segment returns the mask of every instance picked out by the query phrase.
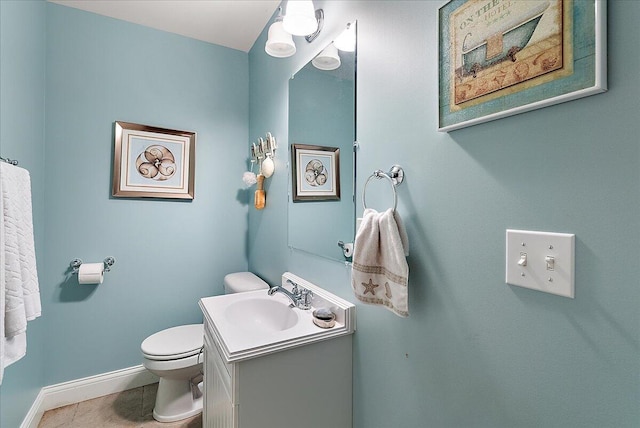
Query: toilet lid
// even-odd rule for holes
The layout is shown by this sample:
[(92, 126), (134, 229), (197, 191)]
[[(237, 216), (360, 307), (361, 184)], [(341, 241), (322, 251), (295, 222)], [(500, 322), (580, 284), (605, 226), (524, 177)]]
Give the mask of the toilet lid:
[(193, 324), (174, 327), (160, 331), (150, 336), (141, 343), (141, 352), (148, 358), (156, 360), (168, 360), (188, 357), (199, 353), (203, 345), (203, 339), (204, 331), (203, 324)]

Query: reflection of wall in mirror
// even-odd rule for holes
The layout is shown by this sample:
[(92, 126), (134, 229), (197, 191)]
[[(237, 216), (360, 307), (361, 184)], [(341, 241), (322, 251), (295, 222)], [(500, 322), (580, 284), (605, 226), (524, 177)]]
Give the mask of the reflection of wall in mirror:
[(352, 241), (354, 233), (354, 216), (355, 210), (352, 194), (354, 176), (353, 169), (353, 143), (355, 136), (355, 123), (354, 119), (355, 91), (353, 76), (349, 79), (341, 78), (340, 73), (321, 71), (309, 64), (296, 74), (289, 84), (289, 143), (339, 147), (341, 152), (340, 161), (340, 184), (343, 194), (339, 201), (312, 201), (293, 204), (289, 201), (289, 246), (336, 260), (344, 260), (341, 250), (337, 245), (338, 240)]

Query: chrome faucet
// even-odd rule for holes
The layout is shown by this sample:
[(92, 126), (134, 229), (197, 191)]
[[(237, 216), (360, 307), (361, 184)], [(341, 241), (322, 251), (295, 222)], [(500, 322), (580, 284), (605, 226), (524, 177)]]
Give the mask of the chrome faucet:
[(298, 284), (287, 278), (287, 283), (291, 283), (293, 287), (291, 292), (285, 288), (281, 286), (275, 286), (271, 287), (268, 291), (268, 295), (274, 295), (277, 291), (285, 295), (290, 299), (292, 303), (290, 305), (291, 308), (296, 307), (300, 309), (307, 310), (311, 308), (311, 301), (313, 294), (311, 291), (299, 286)]

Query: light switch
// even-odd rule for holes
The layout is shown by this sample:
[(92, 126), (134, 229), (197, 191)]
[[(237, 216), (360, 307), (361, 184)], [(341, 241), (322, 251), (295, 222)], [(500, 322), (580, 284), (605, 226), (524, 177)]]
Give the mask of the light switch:
[(551, 256), (547, 256), (545, 257), (546, 267), (547, 271), (553, 271), (555, 266), (555, 258)]
[(526, 266), (527, 264), (527, 253), (525, 252), (520, 252), (520, 260), (518, 261), (518, 265), (521, 266)]
[(575, 296), (574, 273), (575, 269), (575, 234), (516, 230), (506, 229), (506, 283), (571, 298)]

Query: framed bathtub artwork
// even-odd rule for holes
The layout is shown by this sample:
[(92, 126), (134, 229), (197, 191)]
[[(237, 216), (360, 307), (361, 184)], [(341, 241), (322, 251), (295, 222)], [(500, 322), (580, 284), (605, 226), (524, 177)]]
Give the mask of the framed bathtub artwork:
[(439, 8), (438, 19), (439, 85), (439, 131), (450, 131), (607, 91), (606, 70), (606, 0), (451, 0)]
[(120, 121), (115, 121), (115, 132), (113, 174), (113, 184), (112, 193), (113, 197), (141, 198), (194, 199), (195, 161), (195, 148), (196, 136), (195, 132), (167, 129)]
[(340, 149), (336, 147), (329, 147), (299, 144), (292, 144), (292, 186), (293, 202), (340, 200), (340, 182), (339, 159)]

